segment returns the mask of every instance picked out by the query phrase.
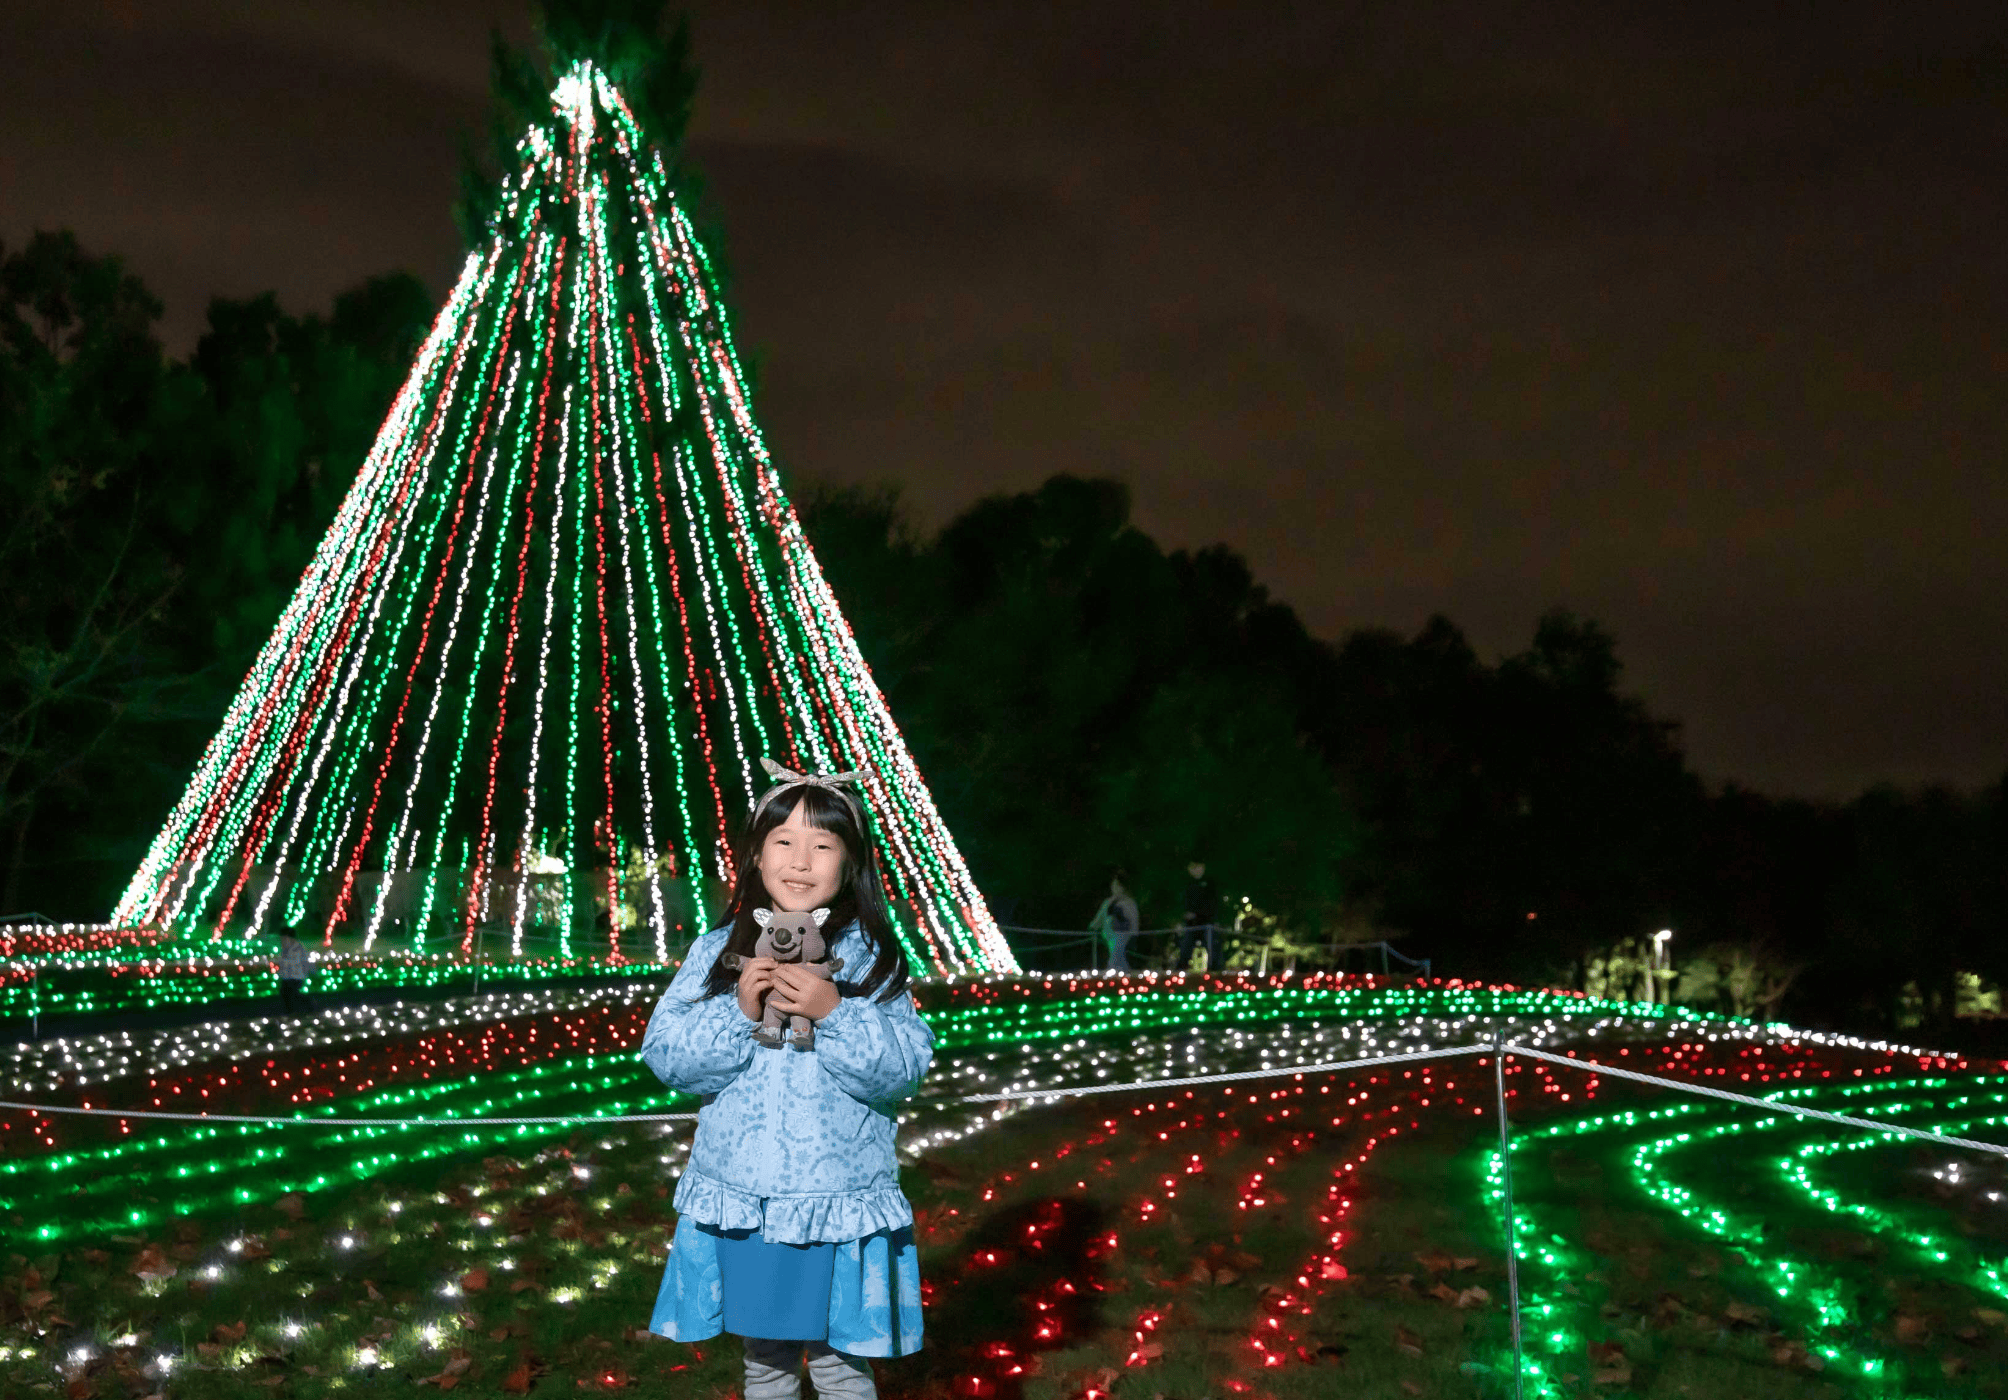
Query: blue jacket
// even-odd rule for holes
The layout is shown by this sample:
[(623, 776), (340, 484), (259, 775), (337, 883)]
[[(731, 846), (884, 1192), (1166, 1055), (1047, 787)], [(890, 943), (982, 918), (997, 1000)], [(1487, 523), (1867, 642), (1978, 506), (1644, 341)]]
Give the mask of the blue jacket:
[[(673, 1203), (685, 1219), (723, 1229), (760, 1228), (768, 1240), (787, 1243), (853, 1240), (913, 1223), (910, 1206), (896, 1184), (894, 1108), (917, 1089), (931, 1062), (934, 1038), (906, 992), (888, 1003), (849, 994), (817, 1026), (814, 1050), (759, 1048), (733, 994), (697, 1001), (729, 933), (720, 929), (698, 939), (652, 1015), (639, 1056), (668, 1087), (702, 1096), (697, 1133)], [(855, 923), (839, 934), (832, 951), (854, 975), (869, 967), (872, 951)]]

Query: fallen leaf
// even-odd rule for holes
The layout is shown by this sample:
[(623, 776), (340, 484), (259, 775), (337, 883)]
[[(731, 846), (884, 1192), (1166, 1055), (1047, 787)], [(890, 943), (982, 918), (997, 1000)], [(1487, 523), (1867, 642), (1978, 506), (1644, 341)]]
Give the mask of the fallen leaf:
[(232, 1343), (242, 1341), (247, 1331), (247, 1323), (241, 1320), (234, 1324), (218, 1324), (212, 1330), (210, 1336), (213, 1341), (220, 1343)]
[(471, 1366), (472, 1358), (466, 1352), (456, 1349), (441, 1371), (435, 1375), (421, 1378), (417, 1383), (436, 1385), (442, 1390), (450, 1390), (458, 1384), (461, 1377)]
[(1438, 1253), (1425, 1254), (1417, 1252), (1413, 1257), (1427, 1270), (1434, 1272), (1450, 1272), (1453, 1268), (1453, 1261), (1450, 1256)]
[(89, 1263), (97, 1265), (107, 1262), (111, 1256), (105, 1251), (99, 1249), (91, 1248), (82, 1251), (82, 1257)]
[(1413, 1381), (1403, 1380), (1400, 1384), (1405, 1393), (1418, 1396), (1423, 1394), (1421, 1387)]
[(1929, 1334), (1929, 1325), (1926, 1319), (1917, 1315), (1900, 1311), (1895, 1316), (1895, 1334), (1898, 1341), (1908, 1343), (1922, 1342)]
[(544, 1285), (531, 1278), (519, 1277), (512, 1281), (509, 1291), (513, 1294), (531, 1290), (541, 1292), (545, 1291)]
[(1236, 1271), (1230, 1268), (1222, 1268), (1214, 1272), (1213, 1280), (1214, 1286), (1227, 1286), (1236, 1281), (1240, 1276)]
[(274, 1208), (286, 1215), (296, 1223), (301, 1219), (305, 1212), (305, 1202), (302, 1193), (292, 1192), (281, 1196), (273, 1202)]
[(240, 1242), (240, 1256), (247, 1260), (254, 1260), (270, 1258), (271, 1252), (265, 1241), (257, 1235), (250, 1235), (242, 1238)]
[(1768, 1316), (1768, 1311), (1762, 1308), (1754, 1307), (1738, 1302), (1732, 1301), (1724, 1308), (1724, 1316), (1733, 1323), (1751, 1326), (1760, 1325)]
[(505, 1393), (522, 1394), (529, 1392), (533, 1379), (531, 1362), (526, 1358), (505, 1376), (501, 1383), (501, 1388)]
[(362, 1280), (368, 1298), (373, 1301), (382, 1301), (382, 1295), (372, 1280), (366, 1278)]
[(1475, 1257), (1455, 1257), (1453, 1261), (1454, 1268), (1459, 1271), (1476, 1269), (1481, 1261)]
[(1973, 1315), (1980, 1321), (1988, 1325), (1998, 1327), (2008, 1327), (2008, 1312), (1987, 1308), (1974, 1308)]
[(1629, 1383), (1632, 1377), (1632, 1369), (1620, 1343), (1615, 1342), (1591, 1343), (1588, 1349), (1591, 1360), (1597, 1364), (1591, 1379), (1595, 1385), (1623, 1385)]
[(156, 1246), (147, 1246), (141, 1250), (129, 1270), (144, 1282), (158, 1282), (173, 1277), (178, 1271), (178, 1266), (168, 1260), (162, 1250)]
[(1456, 1297), (1455, 1304), (1461, 1309), (1487, 1304), (1492, 1299), (1489, 1291), (1482, 1287), (1474, 1285), (1461, 1290)]
[(1455, 1303), (1459, 1293), (1438, 1280), (1427, 1292), (1429, 1296), (1448, 1302)]
[(1418, 1357), (1422, 1355), (1421, 1338), (1403, 1325), (1398, 1324), (1395, 1329), (1395, 1344), (1397, 1349), (1408, 1355)]
[(29, 1312), (38, 1312), (54, 1300), (55, 1295), (48, 1290), (38, 1289), (22, 1295), (21, 1302), (23, 1309)]
[(86, 1375), (79, 1374), (68, 1381), (65, 1387), (66, 1400), (92, 1400), (97, 1391), (96, 1382)]
[(1943, 1376), (1948, 1379), (1954, 1378), (1966, 1372), (1968, 1368), (1968, 1363), (1965, 1358), (1954, 1355), (1946, 1355), (1941, 1360), (1940, 1366)]
[(487, 1269), (477, 1267), (466, 1272), (460, 1279), (459, 1286), (464, 1292), (480, 1292), (486, 1290), (490, 1281)]

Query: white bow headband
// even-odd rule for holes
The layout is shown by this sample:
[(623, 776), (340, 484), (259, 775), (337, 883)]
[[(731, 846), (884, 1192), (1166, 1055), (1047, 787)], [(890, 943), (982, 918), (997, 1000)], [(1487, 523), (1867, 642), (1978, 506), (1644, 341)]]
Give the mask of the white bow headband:
[(844, 801), (861, 831), (864, 825), (862, 810), (859, 798), (850, 788), (861, 777), (861, 770), (830, 774), (794, 772), (771, 758), (763, 756), (760, 760), (761, 766), (775, 782), (761, 797), (755, 807), (754, 818), (783, 793), (799, 787), (810, 786), (821, 788), (834, 794)]

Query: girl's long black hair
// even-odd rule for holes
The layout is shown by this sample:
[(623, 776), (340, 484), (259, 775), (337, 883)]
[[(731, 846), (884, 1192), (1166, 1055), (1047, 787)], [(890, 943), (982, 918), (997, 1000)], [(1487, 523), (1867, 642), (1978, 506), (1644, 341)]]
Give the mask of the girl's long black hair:
[(844, 849), (843, 876), (823, 930), (832, 945), (847, 926), (856, 921), (875, 956), (869, 969), (843, 968), (838, 985), (848, 995), (876, 996), (883, 1003), (908, 988), (909, 966), (885, 906), (882, 884), (871, 844), (859, 826), (848, 801), (826, 788), (804, 783), (797, 797), (788, 792), (759, 810), (747, 833), (740, 853), (734, 889), (724, 915), (731, 931), (707, 978), (701, 1000), (737, 989), (738, 975), (723, 964), (728, 953), (751, 957), (760, 931), (752, 912), (771, 904), (756, 861), (768, 835), (798, 809), (804, 823), (837, 836)]

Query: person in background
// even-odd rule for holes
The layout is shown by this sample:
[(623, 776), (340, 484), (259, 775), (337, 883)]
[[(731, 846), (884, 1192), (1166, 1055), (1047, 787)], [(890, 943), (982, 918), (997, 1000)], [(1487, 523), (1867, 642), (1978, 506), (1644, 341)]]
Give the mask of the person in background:
[(309, 1014), (313, 1008), (304, 994), (304, 984), (310, 972), (309, 956), (305, 947), (289, 929), (281, 932), (278, 965), (279, 987), (283, 1010), (289, 1014)]
[(1195, 860), (1187, 866), (1188, 881), (1185, 888), (1180, 938), (1173, 967), (1180, 970), (1187, 968), (1197, 937), (1204, 936), (1208, 971), (1219, 971), (1217, 940), (1218, 895), (1215, 886), (1206, 876), (1206, 865)]
[(1139, 927), (1139, 910), (1136, 902), (1126, 886), (1124, 873), (1119, 871), (1110, 880), (1110, 894), (1101, 904), (1090, 923), (1090, 931), (1101, 935), (1108, 945), (1111, 970), (1127, 972), (1131, 970), (1126, 948)]

